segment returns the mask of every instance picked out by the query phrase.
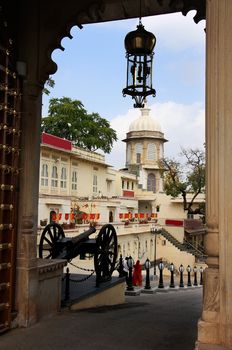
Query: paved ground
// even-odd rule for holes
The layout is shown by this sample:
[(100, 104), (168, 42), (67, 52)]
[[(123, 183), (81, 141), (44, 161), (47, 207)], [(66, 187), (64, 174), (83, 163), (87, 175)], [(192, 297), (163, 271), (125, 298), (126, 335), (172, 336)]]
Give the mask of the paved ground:
[(194, 346), (197, 332), (197, 321), (201, 314), (202, 288), (200, 289), (163, 293), (159, 293), (152, 295), (128, 296), (124, 305), (112, 307), (104, 307), (96, 309), (74, 312), (64, 310), (58, 315), (52, 318), (46, 320), (28, 329), (19, 329), (13, 330), (0, 336), (0, 350), (7, 350), (104, 350), (194, 350)]

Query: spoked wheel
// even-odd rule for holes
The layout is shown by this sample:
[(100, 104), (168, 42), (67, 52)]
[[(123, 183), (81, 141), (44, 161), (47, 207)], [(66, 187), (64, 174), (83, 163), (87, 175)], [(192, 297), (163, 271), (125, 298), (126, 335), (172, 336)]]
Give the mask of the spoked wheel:
[(58, 241), (65, 237), (64, 231), (60, 225), (56, 223), (51, 223), (45, 227), (42, 233), (39, 246), (39, 256), (40, 258), (49, 259), (56, 258), (60, 252), (60, 250), (57, 244)]
[(98, 236), (96, 240), (96, 251), (94, 257), (94, 263), (97, 280), (97, 282), (104, 282), (110, 280), (113, 272), (114, 271), (117, 258), (117, 249), (118, 251), (117, 242), (117, 236), (115, 228), (111, 224), (107, 224), (102, 227), (99, 232)]

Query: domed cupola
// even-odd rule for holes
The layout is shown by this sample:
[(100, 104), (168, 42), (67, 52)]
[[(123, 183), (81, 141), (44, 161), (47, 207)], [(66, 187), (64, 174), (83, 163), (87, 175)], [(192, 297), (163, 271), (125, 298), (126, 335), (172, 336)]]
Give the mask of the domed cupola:
[(130, 173), (136, 174), (138, 178), (138, 184), (139, 188), (155, 193), (163, 190), (163, 184), (161, 176), (161, 171), (159, 161), (164, 155), (164, 143), (167, 142), (161, 129), (160, 123), (149, 115), (150, 111), (146, 104), (144, 108), (140, 109), (141, 115), (130, 124), (129, 129), (126, 135), (126, 139), (122, 140), (126, 143), (126, 167)]
[(163, 157), (164, 153), (163, 144), (168, 141), (164, 138), (164, 134), (161, 129), (160, 123), (155, 119), (150, 116), (150, 109), (145, 104), (145, 107), (140, 109), (141, 115), (136, 119), (129, 125), (129, 130), (126, 135), (126, 139), (122, 140), (127, 144), (126, 149), (126, 167), (132, 171), (132, 168), (137, 170), (137, 168), (142, 166), (143, 168), (156, 169), (160, 168), (159, 167), (158, 161)]
[(149, 115), (150, 111), (150, 110), (145, 104), (145, 107), (141, 109), (141, 115), (129, 125), (129, 132), (144, 131), (151, 131), (162, 132), (161, 128), (160, 123)]

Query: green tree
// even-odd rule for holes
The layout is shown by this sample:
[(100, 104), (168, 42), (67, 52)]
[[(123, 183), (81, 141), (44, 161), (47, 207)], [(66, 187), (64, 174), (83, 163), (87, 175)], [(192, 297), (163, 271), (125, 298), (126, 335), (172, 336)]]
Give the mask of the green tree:
[(55, 85), (55, 81), (51, 78), (49, 77), (47, 81), (46, 81), (44, 85), (43, 92), (44, 94), (49, 95), (50, 93), (50, 92), (49, 88), (53, 88)]
[[(198, 149), (182, 149), (181, 156), (185, 157), (184, 158), (184, 163), (179, 162), (175, 159), (163, 158), (160, 162), (161, 169), (163, 170), (164, 186), (164, 190), (167, 195), (170, 195), (175, 198), (180, 195), (182, 196), (183, 200), (183, 209), (189, 213), (187, 214), (200, 214), (205, 215), (205, 202), (199, 203), (198, 207), (193, 210), (193, 205), (196, 198), (199, 193), (204, 193), (205, 187), (205, 151)], [(191, 199), (187, 198), (187, 194), (191, 196), (190, 198)]]
[(105, 119), (103, 118), (97, 113), (88, 114), (80, 100), (73, 100), (67, 97), (59, 98), (54, 98), (50, 99), (49, 104), (48, 117), (42, 118), (42, 123), (41, 125), (42, 131), (70, 140), (76, 146), (84, 148), (90, 151), (95, 151), (99, 149), (103, 150), (106, 153), (110, 153), (114, 141), (117, 141), (117, 136), (115, 130), (110, 127), (110, 123)]

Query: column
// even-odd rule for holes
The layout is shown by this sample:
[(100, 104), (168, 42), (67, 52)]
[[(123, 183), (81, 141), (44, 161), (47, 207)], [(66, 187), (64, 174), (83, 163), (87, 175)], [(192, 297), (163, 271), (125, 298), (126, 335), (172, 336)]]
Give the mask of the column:
[(17, 260), (16, 264), (17, 280), (17, 293), (16, 297), (18, 316), (18, 324), (21, 326), (27, 326), (36, 322), (38, 317), (38, 294), (39, 290), (38, 285), (37, 256), (37, 246), (36, 242), (37, 238), (38, 202), (39, 170), (40, 148), (40, 134), (41, 112), (41, 93), (42, 89), (34, 84), (30, 84), (25, 80), (23, 88), (23, 101), (22, 124), (21, 146), (22, 150), (20, 165), (21, 170), (20, 183), (19, 208), (18, 237)]
[(204, 286), (202, 319), (198, 322), (198, 333), (199, 349), (200, 343), (221, 344), (232, 349), (232, 304), (231, 300), (232, 292), (232, 170), (232, 66), (232, 0), (207, 0), (206, 29), (206, 135), (207, 183), (206, 205), (207, 211), (207, 233), (205, 242), (208, 268), (204, 275)]

